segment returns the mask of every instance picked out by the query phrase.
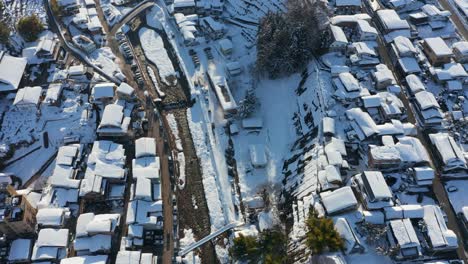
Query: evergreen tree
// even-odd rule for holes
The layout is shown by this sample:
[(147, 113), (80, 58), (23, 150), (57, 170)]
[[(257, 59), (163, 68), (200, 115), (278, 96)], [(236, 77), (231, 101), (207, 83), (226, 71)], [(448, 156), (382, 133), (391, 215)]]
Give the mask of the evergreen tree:
[(0, 22), (0, 43), (5, 44), (9, 43), (10, 29), (8, 26), (5, 22)]
[(17, 29), (20, 34), (27, 42), (34, 41), (38, 38), (38, 36), (44, 29), (44, 27), (42, 23), (38, 17), (34, 14), (33, 15), (21, 18), (18, 23), (17, 25)]
[(320, 254), (329, 251), (331, 252), (341, 250), (344, 248), (344, 243), (338, 232), (335, 230), (334, 225), (332, 219), (326, 218), (319, 218), (317, 214), (314, 210), (311, 210), (307, 219), (306, 220), (307, 233), (306, 234), (306, 245), (309, 247), (313, 254)]

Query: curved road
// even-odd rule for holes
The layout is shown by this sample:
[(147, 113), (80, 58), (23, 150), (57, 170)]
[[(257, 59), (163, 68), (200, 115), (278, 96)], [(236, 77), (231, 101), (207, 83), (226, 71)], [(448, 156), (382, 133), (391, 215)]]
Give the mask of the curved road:
[(122, 17), (122, 19), (109, 30), (111, 36), (114, 36), (119, 28), (123, 27), (122, 26), (130, 21), (138, 15), (143, 11), (150, 7), (154, 6), (155, 4), (156, 3), (150, 0), (144, 0), (146, 1), (140, 3), (136, 6), (129, 12)]
[(57, 21), (51, 10), (50, 2), (47, 0), (43, 0), (44, 4), (47, 8), (46, 9), (49, 22), (49, 27), (59, 35), (60, 41), (63, 45), (62, 45), (66, 50), (72, 54), (84, 64), (93, 68), (95, 71), (108, 80), (117, 84), (122, 82), (116, 78), (105, 73), (102, 69), (98, 67), (92, 62), (90, 60), (82, 51), (75, 47), (72, 43), (68, 42), (63, 33), (58, 22)]

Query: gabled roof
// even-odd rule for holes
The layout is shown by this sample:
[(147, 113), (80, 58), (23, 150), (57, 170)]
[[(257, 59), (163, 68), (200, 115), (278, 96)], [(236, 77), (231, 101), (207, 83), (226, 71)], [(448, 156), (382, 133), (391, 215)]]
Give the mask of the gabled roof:
[(38, 105), (42, 91), (42, 88), (38, 86), (34, 86), (36, 87), (27, 87), (19, 89), (14, 100), (13, 105), (17, 106), (18, 105), (30, 105), (35, 104), (33, 105)]
[(15, 90), (18, 88), (27, 64), (27, 59), (14, 57), (7, 55), (2, 51), (0, 54), (0, 92), (5, 91), (10, 91)]

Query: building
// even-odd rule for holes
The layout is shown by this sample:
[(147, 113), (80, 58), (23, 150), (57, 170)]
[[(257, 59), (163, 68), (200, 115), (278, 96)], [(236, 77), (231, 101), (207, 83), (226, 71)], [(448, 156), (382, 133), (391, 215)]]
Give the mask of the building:
[(40, 102), (40, 98), (42, 93), (42, 88), (38, 86), (34, 86), (36, 87), (26, 87), (19, 89), (16, 95), (13, 105), (15, 107), (18, 109), (25, 110), (25, 111), (36, 110), (38, 107)]
[(442, 122), (444, 118), (444, 116), (440, 108), (440, 106), (435, 97), (431, 92), (425, 90), (419, 92), (415, 94), (415, 104), (414, 104), (418, 114), (418, 116), (423, 125), (427, 127), (435, 126), (439, 126)]
[(453, 53), (456, 61), (459, 63), (467, 63), (468, 61), (468, 42), (466, 41), (459, 41), (461, 42), (454, 43), (452, 46)]
[(432, 65), (433, 66), (439, 66), (443, 64), (450, 63), (453, 55), (452, 51), (447, 45), (443, 39), (439, 37), (432, 38), (425, 38), (422, 44), (423, 50), (428, 58)]
[(34, 262), (48, 261), (55, 262), (60, 260), (64, 258), (68, 255), (69, 235), (70, 233), (68, 229), (54, 229), (46, 228), (39, 231), (37, 239), (33, 248), (33, 251), (31, 259)]
[(124, 82), (122, 82), (117, 88), (116, 93), (118, 98), (121, 99), (129, 101), (131, 101), (135, 99), (135, 92), (134, 88), (130, 86), (130, 85)]
[(333, 25), (330, 24), (330, 42), (329, 47), (330, 51), (344, 52), (345, 51), (348, 44), (348, 41), (346, 36), (341, 27)]
[(442, 176), (456, 176), (460, 173), (460, 176), (467, 176), (468, 170), (467, 165), (466, 156), (462, 149), (456, 142), (453, 137), (446, 133), (439, 133), (435, 134), (429, 134), (429, 137), (435, 150), (436, 156), (441, 166), (442, 172), (443, 172)]
[(357, 26), (357, 38), (361, 41), (376, 41), (378, 37), (378, 33), (376, 29), (370, 25), (370, 24), (367, 20), (359, 19), (358, 19), (356, 24)]
[(97, 132), (100, 136), (112, 136), (121, 137), (127, 135), (128, 129), (131, 121), (130, 112), (125, 110), (123, 106), (116, 104), (110, 104), (105, 107), (102, 117), (101, 121), (98, 127)]
[(346, 186), (332, 191), (326, 191), (319, 194), (323, 205), (328, 215), (332, 215), (345, 212), (351, 210), (355, 209), (358, 203), (354, 194), (350, 186)]
[(17, 193), (13, 186), (12, 186), (7, 183), (0, 183), (0, 233), (12, 238), (22, 236), (29, 236), (34, 234), (36, 222), (36, 210), (29, 202), (25, 196)]
[(375, 51), (374, 48), (370, 47), (369, 46), (366, 42), (354, 42), (348, 46), (348, 50), (349, 58), (352, 64), (354, 65), (358, 65), (363, 67), (376, 65), (380, 63), (379, 57)]
[(76, 224), (75, 235), (75, 239), (73, 242), (73, 247), (77, 254), (78, 255), (105, 254), (110, 253), (112, 246), (112, 241), (117, 229), (120, 224), (120, 214), (105, 214), (83, 213), (79, 215)]
[(344, 102), (356, 101), (363, 94), (368, 94), (368, 91), (363, 91), (363, 89), (360, 85), (358, 81), (351, 73), (348, 72), (338, 73), (338, 77), (332, 79), (332, 83), (336, 91), (333, 93), (333, 97), (340, 100)]
[(48, 88), (46, 92), (46, 95), (43, 101), (43, 104), (48, 105), (55, 106), (59, 106), (61, 101), (62, 93), (63, 89), (63, 85), (60, 83), (51, 83)]
[(36, 220), (37, 218), (37, 224), (39, 229), (46, 228), (64, 228), (66, 225), (71, 216), (71, 212), (70, 212), (69, 208), (51, 208), (45, 207), (47, 208), (42, 208), (37, 211)]
[(338, 14), (350, 14), (361, 13), (361, 0), (336, 0), (335, 2), (335, 6), (336, 10), (335, 13)]
[(392, 9), (382, 9), (376, 11), (376, 23), (380, 30), (384, 35), (385, 41), (388, 43), (392, 41), (395, 37), (399, 36), (403, 36), (410, 37), (411, 35), (410, 27), (409, 23), (405, 20), (400, 18), (400, 17), (396, 11)]
[(22, 50), (22, 57), (27, 58), (28, 65), (35, 65), (49, 62), (57, 60), (59, 52), (60, 47), (58, 38), (57, 38), (56, 34), (50, 31), (46, 31), (40, 36), (38, 40), (32, 43), (28, 44), (28, 46)]
[(416, 94), (422, 91), (425, 91), (426, 89), (425, 85), (422, 82), (418, 76), (413, 74), (411, 74), (405, 77), (406, 85), (408, 89), (409, 94), (414, 97)]
[(75, 45), (80, 49), (84, 51), (89, 54), (96, 50), (96, 45), (93, 40), (92, 40), (86, 36), (82, 35), (75, 35), (77, 36), (73, 36), (72, 40)]
[(210, 17), (205, 17), (201, 19), (201, 26), (209, 37), (212, 39), (219, 39), (223, 37), (225, 33), (225, 29), (224, 25)]
[(12, 241), (8, 255), (8, 264), (30, 263), (30, 260), (32, 252), (33, 240), (29, 239), (25, 239), (19, 238)]
[(195, 0), (174, 0), (172, 5), (170, 6), (169, 10), (170, 10), (172, 14), (177, 13), (181, 13), (187, 15), (196, 13), (196, 5)]
[(427, 228), (423, 232), (424, 237), (426, 241), (427, 250), (431, 252), (454, 252), (458, 247), (458, 239), (456, 235), (453, 231), (448, 228), (442, 211), (440, 207), (435, 205), (423, 205), (424, 211), (424, 215), (423, 220)]
[(381, 209), (385, 207), (393, 206), (394, 204), (392, 199), (393, 195), (390, 189), (387, 184), (383, 175), (380, 171), (365, 171), (362, 173), (354, 176), (353, 181), (353, 186), (357, 189), (363, 204), (367, 210), (372, 210)]
[(114, 97), (114, 93), (117, 86), (113, 83), (109, 82), (107, 83), (99, 83), (94, 85), (91, 91), (91, 94), (89, 99), (91, 104), (92, 103), (102, 105), (106, 105), (112, 101)]
[(27, 63), (27, 58), (20, 58), (14, 57), (7, 55), (4, 51), (0, 51), (0, 92), (7, 92), (17, 90), (22, 79)]
[(396, 246), (399, 250), (398, 254), (394, 257), (398, 260), (404, 260), (418, 258), (422, 256), (421, 247), (420, 243), (417, 236), (414, 228), (409, 218), (391, 220), (388, 224), (389, 229), (387, 234), (391, 246)]
[(254, 168), (265, 168), (268, 162), (265, 146), (261, 144), (255, 144), (249, 146), (249, 150), (251, 163)]
[(378, 128), (374, 120), (370, 117), (369, 113), (363, 111), (359, 108), (353, 108), (346, 111), (346, 116), (349, 122), (352, 129), (347, 135), (350, 140), (355, 140), (362, 141), (368, 139), (374, 138), (379, 132)]
[(226, 79), (224, 76), (220, 76), (215, 73), (208, 73), (207, 75), (210, 86), (214, 91), (220, 105), (223, 110), (225, 116), (229, 116), (237, 113), (237, 104), (231, 92)]

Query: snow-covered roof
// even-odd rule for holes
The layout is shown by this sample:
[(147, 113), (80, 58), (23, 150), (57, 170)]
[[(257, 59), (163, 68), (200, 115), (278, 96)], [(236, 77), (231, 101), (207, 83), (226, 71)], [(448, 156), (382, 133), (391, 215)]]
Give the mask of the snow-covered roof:
[(364, 20), (369, 21), (372, 19), (371, 18), (368, 14), (364, 13), (358, 13), (360, 14), (348, 15), (340, 15), (332, 17), (330, 19), (331, 24), (336, 25), (346, 24), (355, 23), (359, 20)]
[(431, 108), (440, 108), (440, 106), (437, 101), (435, 97), (431, 92), (425, 91), (421, 91), (415, 94), (415, 98), (418, 104), (422, 110), (425, 110)]
[(455, 141), (452, 136), (446, 133), (439, 133), (435, 134), (430, 134), (429, 137), (432, 143), (436, 148), (445, 166), (452, 167), (466, 168), (466, 161), (464, 153), (460, 147)]
[(76, 229), (76, 237), (80, 237), (93, 235), (98, 234), (109, 234), (115, 231), (116, 227), (120, 224), (120, 214), (100, 214), (96, 215), (93, 213), (84, 213), (79, 216), (77, 220)]
[(432, 181), (433, 180), (435, 176), (435, 172), (434, 171), (431, 167), (427, 166), (423, 167), (419, 167), (413, 168), (414, 174), (415, 179), (418, 181), (424, 181), (428, 180)]
[(57, 2), (59, 6), (64, 7), (71, 5), (75, 5), (79, 3), (78, 2), (77, 0), (58, 0)]
[(377, 15), (385, 28), (385, 29), (390, 30), (392, 30), (409, 29), (410, 27), (407, 21), (406, 20), (402, 20), (395, 10), (391, 9), (382, 9), (384, 10), (379, 10), (377, 11)]
[(434, 54), (439, 57), (442, 56), (450, 56), (452, 55), (452, 51), (447, 45), (444, 40), (440, 37), (435, 37), (431, 38), (425, 38), (424, 40), (429, 49), (431, 49)]
[(84, 65), (81, 64), (79, 65), (70, 66), (68, 70), (69, 75), (75, 76), (79, 75), (83, 75), (85, 73), (85, 69)]
[(195, 1), (193, 0), (174, 0), (173, 2), (174, 8), (182, 8), (195, 6)]
[(347, 72), (343, 72), (338, 75), (338, 78), (341, 83), (347, 92), (350, 92), (359, 91), (361, 88), (358, 81), (357, 80), (351, 73)]
[(47, 229), (42, 229), (39, 231), (35, 246), (38, 247), (66, 247), (68, 246), (68, 242), (69, 230), (67, 229), (55, 229), (45, 228)]
[(262, 167), (266, 166), (267, 162), (268, 162), (266, 152), (265, 146), (260, 144), (253, 144), (255, 145), (250, 145), (249, 148), (250, 157), (252, 165), (256, 167)]
[(127, 210), (126, 224), (138, 224), (147, 225), (145, 224), (153, 225), (158, 224), (158, 216), (162, 216), (162, 202), (161, 200), (154, 202), (150, 201), (138, 200), (134, 200), (129, 203)]
[(401, 219), (395, 220), (390, 221), (390, 226), (392, 230), (392, 232), (398, 243), (398, 244), (402, 249), (415, 247), (419, 247), (420, 244), (413, 226), (410, 220), (411, 219), (406, 218), (405, 219)]
[(379, 64), (377, 65), (376, 66), (376, 70), (377, 71), (373, 72), (373, 76), (378, 84), (389, 83), (396, 83), (393, 73), (385, 64)]
[(135, 141), (135, 158), (147, 157), (151, 157), (156, 156), (156, 139), (147, 137), (143, 137), (136, 140)]
[(23, 239), (19, 238), (21, 239), (16, 239), (12, 241), (9, 252), (8, 257), (8, 261), (10, 261), (10, 263), (16, 263), (16, 261), (21, 262), (30, 260), (30, 256), (32, 245), (33, 243), (31, 239)]
[(406, 37), (402, 36), (398, 36), (393, 39), (394, 44), (399, 56), (401, 57), (406, 56), (413, 56), (418, 53), (416, 49), (410, 40)]
[(54, 227), (59, 227), (63, 225), (65, 214), (69, 213), (69, 210), (65, 208), (43, 208), (39, 209), (36, 216), (37, 222), (40, 225)]
[(366, 34), (372, 34), (377, 35), (378, 33), (376, 29), (370, 25), (370, 24), (367, 20), (359, 19), (357, 21), (358, 30)]
[(456, 79), (460, 78), (461, 79), (465, 79), (468, 75), (468, 74), (463, 66), (459, 63), (449, 63), (444, 65), (442, 69), (435, 69), (436, 78), (440, 81), (447, 81)]
[(91, 94), (93, 98), (93, 99), (98, 100), (104, 98), (112, 98), (114, 95), (114, 87), (115, 87), (114, 83), (108, 82), (110, 83), (99, 83), (95, 85), (92, 89)]
[(61, 260), (60, 264), (107, 264), (108, 262), (108, 256), (106, 255), (97, 255), (95, 256), (81, 256), (66, 258)]
[(357, 54), (361, 56), (366, 55), (366, 56), (377, 57), (377, 54), (374, 49), (369, 46), (366, 42), (353, 42), (351, 45), (354, 49)]
[(152, 201), (152, 185), (151, 180), (145, 177), (137, 177), (135, 187), (134, 198), (136, 199), (140, 199), (148, 201)]
[(371, 200), (383, 200), (392, 198), (392, 193), (385, 180), (382, 173), (379, 171), (365, 171), (360, 175), (366, 188), (367, 194), (370, 196)]
[(117, 92), (125, 95), (132, 96), (134, 93), (134, 88), (132, 87), (128, 84), (125, 82), (123, 82), (118, 86), (117, 91)]
[(426, 90), (425, 86), (417, 75), (411, 74), (405, 77), (405, 78), (409, 89), (413, 95), (419, 92), (424, 91)]
[(75, 239), (73, 247), (75, 251), (82, 251), (88, 253), (95, 253), (99, 251), (106, 251), (106, 252), (111, 250), (112, 240), (112, 235), (100, 234), (99, 234), (87, 237), (79, 237)]
[(13, 105), (17, 106), (20, 105), (38, 105), (40, 100), (40, 97), (42, 92), (42, 88), (39, 86), (36, 86), (32, 87), (25, 87), (18, 90), (15, 99), (13, 103)]
[(325, 134), (329, 133), (330, 134), (335, 134), (335, 120), (333, 118), (329, 117), (325, 117), (322, 119), (323, 127), (323, 133)]
[(125, 109), (121, 106), (116, 104), (110, 104), (105, 107), (99, 128), (104, 127), (116, 127), (120, 128), (122, 125), (124, 115), (123, 110)]
[(50, 84), (47, 90), (46, 95), (44, 101), (46, 103), (53, 103), (57, 102), (60, 98), (60, 97), (63, 87), (61, 83), (54, 83)]
[(27, 63), (27, 59), (23, 58), (19, 58), (6, 55), (6, 53), (2, 51), (0, 54), (0, 91), (12, 91), (17, 89), (19, 85), (26, 67)]
[(427, 232), (430, 242), (430, 244), (433, 250), (444, 249), (450, 248), (454, 249), (458, 247), (458, 240), (456, 234), (451, 230), (447, 226), (443, 216), (442, 211), (439, 206), (431, 205), (425, 205), (424, 208), (424, 218), (423, 218), (427, 228)]
[(449, 18), (451, 14), (450, 12), (445, 10), (443, 11), (442, 11), (434, 5), (432, 4), (425, 4), (425, 5), (421, 7), (421, 10), (430, 17), (436, 17), (434, 16), (445, 17)]
[(119, 251), (117, 255), (115, 264), (140, 264), (140, 258), (141, 252), (139, 251)]
[(58, 151), (57, 155), (56, 164), (70, 166), (72, 166), (74, 160), (77, 156), (79, 149), (77, 146), (69, 145), (65, 145), (67, 146), (61, 146)]
[(368, 113), (363, 111), (359, 108), (353, 108), (346, 111), (346, 115), (351, 122), (352, 120), (351, 124), (355, 130), (361, 140), (371, 136), (378, 133), (378, 128), (375, 122), (370, 116)]
[(361, 0), (336, 0), (336, 3), (335, 3), (337, 7), (349, 6), (353, 6), (360, 7), (361, 5)]
[(341, 42), (347, 44), (348, 42), (347, 38), (341, 27), (333, 25), (330, 25), (330, 27), (333, 37), (334, 41)]
[(263, 120), (260, 118), (253, 117), (249, 118), (244, 118), (242, 121), (242, 127), (246, 129), (255, 129), (262, 128), (263, 126)]
[(405, 74), (410, 74), (419, 73), (422, 71), (417, 60), (415, 58), (411, 57), (403, 57), (398, 59), (398, 62), (402, 70)]
[(381, 103), (382, 98), (377, 94), (373, 95), (370, 95), (361, 97), (362, 100), (365, 108), (371, 108), (378, 107), (382, 104)]
[(221, 50), (226, 51), (232, 50), (233, 46), (232, 41), (226, 38), (222, 39), (218, 42), (220, 46)]
[(346, 186), (332, 191), (328, 191), (320, 193), (321, 200), (324, 206), (327, 213), (330, 214), (336, 213), (342, 211), (353, 208), (357, 205), (357, 201), (355, 196), (350, 186)]

